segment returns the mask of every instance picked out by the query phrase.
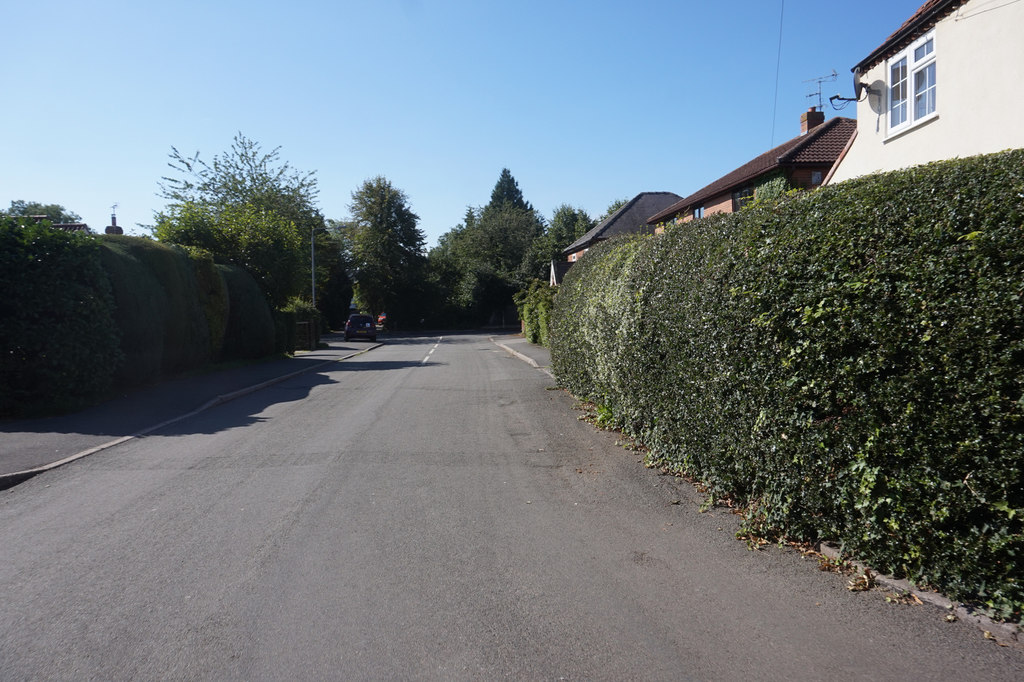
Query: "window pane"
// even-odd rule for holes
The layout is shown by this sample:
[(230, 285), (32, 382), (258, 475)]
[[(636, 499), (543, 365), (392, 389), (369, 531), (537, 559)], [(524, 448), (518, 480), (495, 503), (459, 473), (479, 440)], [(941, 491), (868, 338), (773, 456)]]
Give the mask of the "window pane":
[(907, 117), (907, 61), (905, 57), (890, 66), (890, 127), (895, 127), (905, 122)]
[(914, 56), (915, 62), (920, 60), (933, 52), (933, 40), (929, 39), (927, 42), (915, 49)]
[(935, 62), (914, 73), (914, 115), (915, 119), (921, 118), (935, 111), (936, 79)]

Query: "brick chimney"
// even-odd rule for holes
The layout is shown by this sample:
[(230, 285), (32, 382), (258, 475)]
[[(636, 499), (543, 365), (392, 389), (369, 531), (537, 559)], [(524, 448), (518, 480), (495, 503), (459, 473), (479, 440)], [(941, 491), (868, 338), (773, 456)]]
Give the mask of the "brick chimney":
[(111, 219), (111, 225), (106, 227), (105, 232), (106, 234), (123, 235), (123, 229), (116, 224), (116, 214), (112, 214)]
[(801, 135), (805, 135), (811, 130), (820, 125), (824, 122), (824, 114), (822, 111), (818, 111), (815, 107), (810, 107), (808, 111), (802, 114), (800, 118), (801, 128)]

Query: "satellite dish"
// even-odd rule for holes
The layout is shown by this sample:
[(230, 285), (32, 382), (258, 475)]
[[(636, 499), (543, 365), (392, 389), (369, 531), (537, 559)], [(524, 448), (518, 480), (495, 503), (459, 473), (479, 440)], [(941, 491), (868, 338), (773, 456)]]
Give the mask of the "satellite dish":
[(862, 73), (859, 67), (853, 70), (854, 89), (855, 99), (860, 100), (862, 93), (866, 86), (861, 80)]

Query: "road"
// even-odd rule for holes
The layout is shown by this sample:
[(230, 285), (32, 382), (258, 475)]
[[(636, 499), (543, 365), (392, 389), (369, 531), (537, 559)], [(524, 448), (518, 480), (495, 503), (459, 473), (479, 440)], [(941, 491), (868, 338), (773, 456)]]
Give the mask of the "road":
[(946, 623), (937, 609), (889, 604), (879, 592), (851, 593), (843, 576), (817, 570), (817, 562), (777, 546), (754, 552), (734, 538), (738, 519), (722, 508), (700, 513), (701, 498), (686, 482), (641, 467), (638, 455), (618, 445), (614, 434), (594, 430), (548, 376), (499, 350), (485, 335), (397, 339), (374, 351), (252, 394), (0, 492), (0, 679), (398, 679), (675, 680), (778, 679), (1024, 679), (1024, 652), (996, 646), (966, 623)]

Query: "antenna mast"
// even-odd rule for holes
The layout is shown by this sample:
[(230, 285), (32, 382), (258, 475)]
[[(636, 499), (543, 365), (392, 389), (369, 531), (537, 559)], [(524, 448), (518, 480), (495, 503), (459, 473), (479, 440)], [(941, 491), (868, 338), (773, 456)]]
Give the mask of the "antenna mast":
[(837, 71), (833, 70), (831, 75), (814, 78), (803, 81), (805, 83), (815, 83), (816, 92), (805, 95), (808, 99), (815, 98), (817, 99), (817, 110), (823, 110), (822, 89), (822, 83), (827, 82), (835, 82), (838, 77)]

